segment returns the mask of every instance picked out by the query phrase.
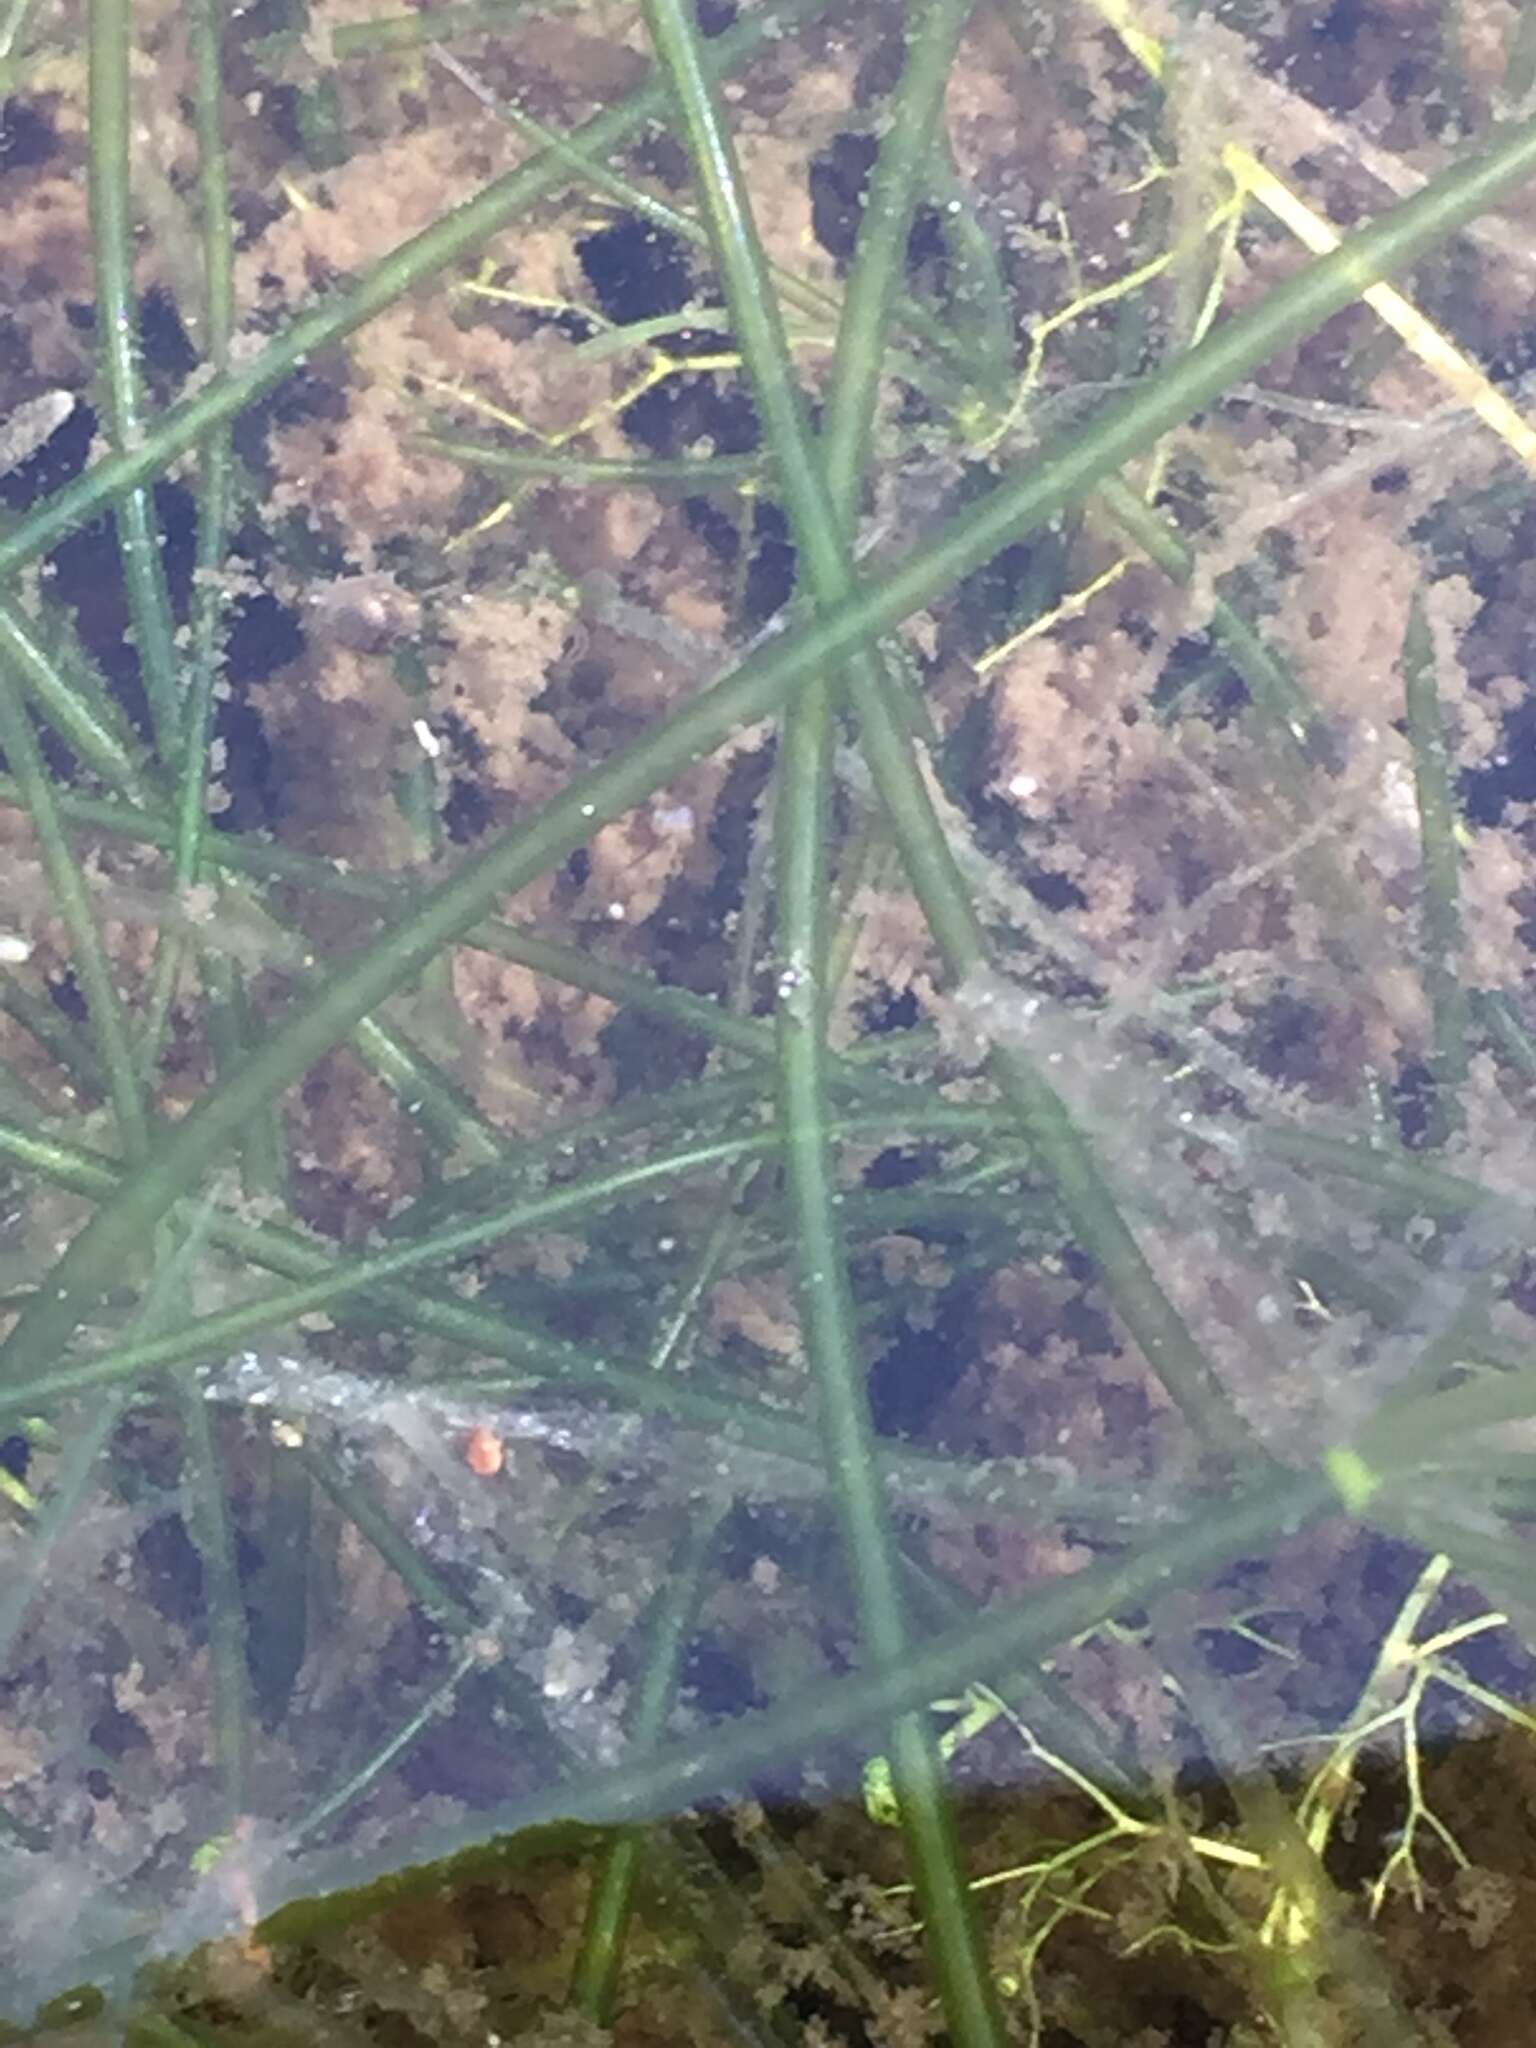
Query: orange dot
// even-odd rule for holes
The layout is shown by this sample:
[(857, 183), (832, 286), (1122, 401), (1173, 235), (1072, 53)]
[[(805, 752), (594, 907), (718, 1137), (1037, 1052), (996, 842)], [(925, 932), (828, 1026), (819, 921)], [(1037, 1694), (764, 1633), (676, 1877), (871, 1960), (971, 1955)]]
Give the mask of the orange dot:
[(504, 1460), (504, 1448), (502, 1440), (493, 1430), (484, 1425), (478, 1425), (470, 1432), (465, 1445), (465, 1461), (473, 1472), (482, 1477), (496, 1476), (501, 1470)]

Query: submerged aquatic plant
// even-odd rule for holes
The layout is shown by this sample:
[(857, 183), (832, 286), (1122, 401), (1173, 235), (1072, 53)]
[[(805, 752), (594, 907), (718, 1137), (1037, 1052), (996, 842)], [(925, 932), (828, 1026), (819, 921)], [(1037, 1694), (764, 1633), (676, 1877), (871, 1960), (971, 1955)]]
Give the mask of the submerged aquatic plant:
[[(1169, 50), (1123, 8), (836, 7), (444, 10), (369, 23), (320, 7), (249, 17), (92, 4), (14, 10), (7, 37), (11, 258), (37, 284), (13, 314), (0, 649), (7, 871), (0, 1058), (7, 1191), (0, 1904), (12, 2008), (239, 1929), (241, 1982), (293, 2002), (271, 1947), (292, 1903), (549, 1823), (602, 1823), (569, 1997), (594, 2024), (613, 2017), (643, 1868), (693, 1898), (708, 1830), (663, 1818), (717, 1804), (767, 1867), (751, 1799), (840, 1789), (898, 1827), (909, 1885), (831, 1891), (812, 1913), (890, 2040), (942, 2026), (967, 2045), (1093, 2021), (1050, 1944), (1101, 1914), (1124, 1940), (1238, 1956), (1256, 2025), (1298, 2040), (1354, 1984), (1356, 2039), (1401, 2038), (1413, 2022), (1336, 1890), (1340, 1820), (1373, 1737), (1400, 1742), (1403, 1826), (1357, 1888), (1374, 1909), (1427, 1884), (1425, 1842), (1472, 1861), (1424, 1791), (1420, 1749), (1437, 1694), (1525, 1720), (1529, 1451), (1530, 993), (1523, 928), (1536, 875), (1513, 750), (1527, 727), (1518, 535), (1533, 445), (1518, 406), (1525, 255), (1496, 208), (1536, 173), (1536, 123), (1494, 120), (1529, 53), (1430, 52), (1467, 139), (1451, 143), (1406, 101), (1397, 156), (1321, 112), (1292, 74), (1310, 30), (1280, 8), (1269, 48), (1197, 18)], [(1082, 1797), (1066, 1839), (994, 1856), (955, 1788), (1013, 1774)], [(691, 1919), (688, 1953), (747, 2032), (785, 2030), (733, 1981), (720, 1893)], [(895, 1994), (849, 1950), (855, 1895), (884, 1949), (915, 1928), (925, 1956)], [(1206, 1825), (1181, 1806), (1196, 1751), (1237, 1815)], [(1300, 1781), (1262, 1757), (1321, 1751)]]

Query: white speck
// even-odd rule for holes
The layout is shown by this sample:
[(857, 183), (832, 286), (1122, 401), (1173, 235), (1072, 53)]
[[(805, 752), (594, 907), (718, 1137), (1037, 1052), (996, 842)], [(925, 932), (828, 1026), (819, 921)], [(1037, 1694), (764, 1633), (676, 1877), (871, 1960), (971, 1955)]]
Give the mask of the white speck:
[(10, 933), (0, 933), (0, 964), (12, 965), (23, 963), (29, 959), (33, 950), (30, 942), (19, 935)]
[(560, 1625), (552, 1634), (544, 1659), (542, 1688), (546, 1699), (559, 1700), (587, 1696), (606, 1674), (609, 1658), (608, 1652), (596, 1643), (584, 1642), (569, 1628)]
[(441, 755), (442, 749), (441, 741), (425, 720), (417, 717), (412, 723), (412, 730), (419, 745), (428, 757), (435, 760)]
[(610, 902), (607, 908), (607, 914), (610, 920), (618, 922), (624, 920), (626, 915), (625, 906), (618, 902)]
[(1038, 777), (1021, 772), (1011, 777), (1008, 784), (1008, 791), (1011, 796), (1021, 799), (1025, 799), (1035, 794), (1040, 786)]
[(1384, 813), (1391, 822), (1405, 828), (1416, 829), (1419, 822), (1417, 794), (1410, 770), (1404, 762), (1393, 760), (1386, 763), (1381, 772), (1379, 786)]

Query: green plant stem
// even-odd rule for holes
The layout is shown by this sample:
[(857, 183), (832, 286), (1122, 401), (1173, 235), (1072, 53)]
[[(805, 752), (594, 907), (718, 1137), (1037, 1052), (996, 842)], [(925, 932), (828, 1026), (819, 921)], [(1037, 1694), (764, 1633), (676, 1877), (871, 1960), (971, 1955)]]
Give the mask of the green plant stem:
[[(185, 1369), (173, 1378), (174, 1397), (181, 1424), (187, 1529), (201, 1565), (212, 1677), (214, 1754), (223, 1794), (222, 1828), (231, 1829), (248, 1809), (251, 1754), (251, 1693), (247, 1640), (247, 1613), (214, 1419), (195, 1372)], [(146, 1329), (177, 1324), (189, 1307), (189, 1279), (204, 1249), (215, 1206), (212, 1197), (204, 1197), (177, 1240), (168, 1221), (156, 1233), (164, 1255), (157, 1259), (144, 1318)]]
[(77, 661), (75, 678), (66, 675), (64, 661), (41, 645), (33, 626), (16, 605), (0, 595), (0, 652), (41, 714), (81, 760), (108, 787), (133, 803), (147, 802), (154, 778), (135, 738), (128, 732), (114, 705), (99, 691), (86, 687)]
[(457, 1154), (476, 1167), (507, 1158), (512, 1147), (483, 1116), (471, 1096), (397, 1031), (388, 1028), (375, 1018), (365, 1018), (351, 1035), (357, 1052), (392, 1091), (411, 1116), (445, 1155)]
[(21, 40), (35, 0), (7, 0), (0, 12), (0, 59), (11, 59)]
[[(643, 1754), (662, 1740), (678, 1691), (684, 1654), (704, 1588), (703, 1567), (720, 1520), (717, 1513), (695, 1511), (692, 1524), (676, 1547), (647, 1621), (645, 1659), (628, 1731), (633, 1744)], [(643, 1829), (621, 1829), (603, 1853), (593, 1877), (569, 2001), (599, 2027), (612, 2028), (620, 1973), (646, 1841)]]
[(1516, 1228), (1529, 1224), (1530, 1206), (1406, 1152), (1385, 1150), (1368, 1141), (1293, 1127), (1255, 1125), (1249, 1141), (1263, 1154), (1320, 1172), (1330, 1173), (1377, 1189), (1384, 1197), (1447, 1219), (1461, 1219), (1481, 1213), (1506, 1215)]
[[(132, 281), (133, 247), (129, 137), (129, 0), (91, 0), (89, 16), (89, 191), (96, 298), (96, 347), (112, 440), (120, 453), (136, 450), (149, 439), (137, 349), (138, 309)], [(151, 495), (152, 468), (114, 492), (116, 523), (140, 670), (162, 761), (170, 765), (178, 757), (181, 726), (174, 633), (162, 559), (163, 542)]]
[(735, 489), (765, 479), (765, 464), (759, 456), (663, 459), (605, 459), (552, 451), (507, 450), (425, 432), (414, 443), (424, 452), (448, 459), (481, 473), (517, 480), (558, 480), (574, 488), (601, 486), (677, 491), (690, 496)]
[(104, 1099), (108, 1092), (101, 1061), (87, 1034), (44, 995), (20, 980), (16, 975), (7, 972), (0, 976), (0, 1006), (35, 1039), (70, 1080), (77, 1105), (89, 1105)]
[(266, 1486), (255, 1521), (259, 1561), (249, 1575), (246, 1603), (248, 1612), (249, 1686), (269, 1730), (287, 1715), (307, 1653), (324, 1631), (313, 1626), (312, 1589), (315, 1560), (311, 1546), (315, 1528), (313, 1479), (289, 1432), (275, 1429), (263, 1452)]
[(1010, 401), (1014, 375), (1015, 333), (1011, 299), (996, 246), (978, 218), (967, 182), (960, 173), (948, 136), (940, 125), (935, 139), (937, 146), (926, 169), (948, 256), (950, 275), (946, 296), (956, 344), (965, 361), (974, 366), (975, 379), (988, 405), (996, 412), (1005, 411)]
[(1490, 1042), (1525, 1081), (1536, 1080), (1536, 1040), (1523, 1016), (1519, 1000), (1508, 990), (1486, 989), (1473, 992), (1472, 1003), (1474, 1017)]
[(428, 43), (505, 27), (527, 4), (527, 0), (460, 0), (460, 4), (437, 7), (427, 14), (407, 14), (341, 25), (331, 30), (331, 50), (341, 60), (366, 55), (420, 50)]
[(292, 1830), (292, 1839), (299, 1845), (324, 1832), (346, 1809), (355, 1804), (438, 1723), (451, 1716), (458, 1689), (481, 1661), (480, 1645), (473, 1640), (461, 1649), (446, 1675), (365, 1758), (327, 1796), (315, 1804)]
[[(813, 599), (825, 611), (854, 590), (850, 535), (879, 384), (879, 370), (923, 164), (969, 0), (932, 0), (919, 12), (893, 120), (875, 171), (839, 333), (824, 443), (815, 444), (728, 128), (704, 67), (697, 27), (684, 0), (646, 0), (650, 34), (671, 81), (732, 317)], [(781, 1138), (787, 1165), (801, 1315), (827, 1466), (855, 1590), (863, 1648), (876, 1662), (900, 1659), (909, 1643), (899, 1560), (876, 1463), (830, 1145), (827, 1061), (830, 802), (833, 676), (824, 670), (804, 683), (785, 712), (775, 830), (779, 915), (778, 1064)], [(955, 2041), (976, 2048), (1002, 2042), (1002, 2026), (931, 1725), (921, 1715), (905, 1715), (890, 1731), (890, 1756), (906, 1842), (941, 2000)], [(881, 697), (886, 690), (877, 653), (860, 649), (849, 664)]]
[(237, 1566), (227, 1498), (220, 1476), (220, 1455), (214, 1432), (214, 1420), (200, 1384), (190, 1375), (182, 1375), (178, 1389), (185, 1457), (190, 1467), (187, 1524), (202, 1567), (214, 1679), (215, 1743), (224, 1799), (224, 1825), (231, 1828), (249, 1805), (250, 1725), (245, 1599)]
[[(429, 1190), (385, 1227), (387, 1237), (419, 1239), (427, 1230), (464, 1222), (513, 1197), (539, 1190), (551, 1164), (564, 1165), (582, 1152), (600, 1155), (610, 1147), (647, 1130), (672, 1131), (674, 1144), (691, 1132), (695, 1141), (725, 1135), (730, 1125), (760, 1123), (762, 1083), (754, 1073), (711, 1080), (689, 1082), (649, 1098), (630, 1098), (605, 1109), (560, 1120), (533, 1138), (524, 1138), (503, 1161), (461, 1176), (438, 1190)], [(838, 1092), (850, 1112), (875, 1112), (892, 1136), (904, 1130), (963, 1141), (983, 1131), (987, 1112), (972, 1105), (953, 1105), (933, 1098), (931, 1091), (869, 1075), (876, 1085), (866, 1097), (865, 1076), (851, 1061), (838, 1074)]]
[[(261, 1022), (250, 1001), (245, 973), (235, 961), (205, 953), (200, 959), (200, 972), (208, 990), (207, 1029), (216, 1075), (226, 1077), (247, 1055), (259, 1032)], [(270, 1103), (241, 1136), (241, 1180), (246, 1197), (283, 1197), (288, 1181), (285, 1147), (277, 1106)]]
[(148, 1146), (148, 1127), (126, 1019), (81, 871), (59, 817), (49, 776), (27, 711), (14, 687), (8, 666), (0, 656), (0, 744), (18, 784), (36, 830), (54, 901), (69, 933), (73, 958), (97, 1051), (103, 1066), (124, 1153), (136, 1159)]
[(1523, 8), (1516, 11), (1509, 30), (1503, 90), (1506, 100), (1516, 108), (1521, 107), (1536, 86), (1536, 14)]
[[(1306, 768), (1327, 745), (1327, 728), (1318, 708), (1294, 678), (1293, 673), (1229, 599), (1217, 593), (1212, 601), (1209, 629), (1211, 640), (1221, 648), (1246, 686), (1256, 709), (1284, 748), (1283, 763), (1292, 773)], [(1199, 558), (1168, 519), (1119, 477), (1102, 482), (1094, 498), (1111, 520), (1177, 583), (1187, 586), (1194, 578)]]
[[(229, 421), (212, 428), (199, 449), (198, 510), (191, 620), (191, 652), (184, 703), (178, 701), (174, 751), (167, 757), (177, 770), (174, 885), (180, 893), (198, 880), (208, 820), (207, 802), (215, 688), (222, 666), (223, 577), (226, 567), (233, 488), (233, 454)], [(204, 360), (216, 374), (228, 372), (234, 327), (233, 246), (230, 185), (222, 125), (223, 87), (218, 21), (212, 0), (193, 0), (189, 9), (199, 155), (200, 215), (204, 294)], [(158, 1062), (187, 945), (182, 933), (160, 932), (141, 1056), (146, 1072)], [(226, 1035), (237, 1030), (238, 1018), (225, 1017)]]
[(37, 1515), (31, 1523), (25, 1548), (11, 1558), (0, 1595), (0, 1661), (8, 1658), (30, 1608), (41, 1589), (53, 1550), (81, 1507), (98, 1459), (118, 1424), (127, 1396), (121, 1391), (98, 1402), (95, 1411), (69, 1438)]
[[(495, 1603), (476, 1604), (456, 1590), (400, 1531), (360, 1476), (340, 1470), (335, 1460), (306, 1440), (292, 1451), (316, 1487), (357, 1530), (396, 1575), (410, 1597), (427, 1616), (463, 1640), (492, 1627)], [(514, 1723), (517, 1739), (545, 1766), (554, 1769), (561, 1757), (537, 1688), (508, 1658), (501, 1658), (490, 1667), (504, 1709)]]

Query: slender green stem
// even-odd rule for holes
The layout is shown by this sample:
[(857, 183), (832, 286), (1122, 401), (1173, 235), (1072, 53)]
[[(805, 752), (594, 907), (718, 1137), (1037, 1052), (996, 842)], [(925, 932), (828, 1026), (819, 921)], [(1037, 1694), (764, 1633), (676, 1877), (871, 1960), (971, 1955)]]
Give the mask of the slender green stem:
[(1262, 1153), (1376, 1188), (1384, 1197), (1454, 1220), (1480, 1213), (1505, 1213), (1516, 1225), (1529, 1220), (1530, 1207), (1470, 1179), (1455, 1175), (1408, 1152), (1383, 1150), (1367, 1141), (1293, 1127), (1257, 1125), (1248, 1138)]
[(1521, 107), (1536, 86), (1536, 15), (1528, 9), (1518, 9), (1507, 32), (1509, 37), (1503, 85), (1505, 99), (1516, 108)]
[[(222, 1827), (231, 1829), (248, 1809), (251, 1756), (251, 1695), (245, 1598), (235, 1554), (235, 1540), (215, 1421), (195, 1372), (184, 1370), (173, 1379), (176, 1404), (181, 1421), (187, 1529), (201, 1564), (212, 1673), (214, 1750), (223, 1796)], [(166, 1253), (156, 1263), (144, 1321), (147, 1329), (178, 1323), (190, 1305), (190, 1277), (202, 1256), (215, 1208), (212, 1196), (203, 1199), (177, 1242), (167, 1221), (155, 1233)]]
[(35, 0), (7, 0), (0, 12), (0, 59), (10, 59), (22, 39), (28, 18)]
[(432, 1729), (433, 1724), (449, 1716), (460, 1686), (482, 1660), (482, 1646), (473, 1640), (460, 1650), (449, 1671), (383, 1741), (326, 1796), (312, 1807), (292, 1832), (294, 1841), (300, 1844), (319, 1834), (360, 1799)]
[[(677, 1545), (648, 1618), (643, 1668), (628, 1731), (635, 1747), (642, 1755), (662, 1741), (679, 1687), (683, 1657), (704, 1588), (703, 1568), (720, 1519), (716, 1512), (698, 1512)], [(641, 1861), (646, 1852), (644, 1832), (634, 1828), (620, 1831), (603, 1854), (593, 1878), (569, 2002), (601, 2028), (611, 2027), (629, 1925), (632, 1917)]]
[(462, 0), (458, 3), (432, 9), (431, 13), (389, 16), (337, 26), (331, 33), (331, 48), (338, 60), (378, 53), (419, 50), (427, 43), (507, 27), (526, 6), (528, 0)]
[[(222, 663), (221, 631), (225, 602), (222, 580), (226, 567), (233, 488), (233, 457), (229, 422), (213, 427), (201, 447), (191, 627), (191, 654), (184, 703), (178, 701), (174, 748), (167, 757), (177, 770), (174, 881), (183, 892), (198, 880), (207, 825), (207, 798), (216, 686)], [(228, 373), (234, 327), (233, 242), (229, 173), (222, 126), (223, 81), (214, 0), (194, 0), (190, 10), (199, 160), (204, 298), (204, 361), (217, 373)], [(159, 936), (142, 1056), (147, 1071), (157, 1063), (187, 947), (182, 933), (163, 929)], [(234, 1019), (225, 1019), (226, 1033), (234, 1028)]]
[[(924, 160), (967, 3), (935, 0), (922, 11), (893, 121), (866, 208), (859, 261), (844, 305), (825, 443), (816, 447), (728, 128), (702, 62), (698, 30), (683, 0), (646, 0), (651, 36), (670, 76), (737, 336), (813, 598), (825, 610), (853, 592), (850, 532), (878, 389), (879, 367)], [(863, 1644), (875, 1661), (898, 1660), (908, 1643), (898, 1555), (878, 1475), (830, 1144), (827, 1054), (832, 677), (823, 671), (804, 683), (786, 712), (774, 843), (778, 857), (780, 1130), (788, 1172), (801, 1312), (827, 1466), (855, 1588)], [(941, 1999), (955, 2040), (979, 2048), (1002, 2041), (1002, 2027), (930, 1723), (907, 1714), (889, 1737), (893, 1775)], [(885, 692), (877, 654), (860, 650), (851, 666), (868, 670), (870, 689)]]
[(312, 1590), (318, 1575), (315, 1548), (314, 1482), (290, 1431), (274, 1429), (258, 1463), (265, 1466), (266, 1488), (255, 1521), (259, 1560), (249, 1576), (247, 1593), (250, 1688), (267, 1727), (274, 1727), (287, 1715), (307, 1653), (322, 1636)]
[(1536, 1079), (1536, 1041), (1516, 999), (1506, 990), (1488, 989), (1475, 992), (1473, 998), (1474, 1015), (1490, 1041), (1525, 1080)]
[(69, 1439), (37, 1515), (30, 1527), (26, 1546), (19, 1556), (12, 1553), (0, 1597), (0, 1660), (7, 1659), (32, 1604), (40, 1592), (52, 1553), (81, 1507), (97, 1463), (122, 1414), (127, 1396), (122, 1391), (99, 1402), (94, 1412)]
[(124, 1011), (82, 874), (60, 820), (49, 776), (28, 714), (14, 686), (7, 662), (0, 656), (0, 743), (33, 819), (54, 900), (69, 933), (74, 964), (85, 999), (91, 1029), (106, 1077), (123, 1148), (131, 1158), (143, 1154), (148, 1142), (148, 1126)]
[(553, 451), (499, 449), (438, 434), (423, 434), (418, 438), (421, 449), (485, 474), (517, 480), (556, 479), (576, 489), (608, 485), (617, 488), (639, 487), (662, 491), (675, 489), (694, 496), (717, 490), (732, 490), (764, 478), (764, 463), (759, 456), (664, 459), (603, 459)]
[(950, 275), (947, 292), (952, 330), (964, 360), (975, 366), (977, 381), (989, 404), (998, 414), (1006, 410), (1012, 393), (1015, 348), (1014, 315), (997, 248), (979, 218), (968, 186), (955, 163), (953, 151), (941, 127), (937, 137), (937, 151), (926, 170), (949, 259)]
[(78, 659), (71, 663), (64, 648), (45, 649), (32, 625), (19, 608), (0, 595), (0, 652), (41, 714), (64, 739), (85, 766), (131, 803), (143, 803), (151, 786), (151, 772), (142, 751), (104, 691), (87, 686), (84, 661), (70, 634), (65, 635)]
[(185, 1456), (189, 1466), (187, 1526), (203, 1568), (205, 1601), (214, 1674), (215, 1741), (224, 1798), (224, 1825), (231, 1828), (249, 1804), (250, 1736), (249, 1679), (246, 1649), (246, 1613), (212, 1413), (196, 1378), (184, 1374), (178, 1390)]
[[(206, 1028), (216, 1076), (225, 1076), (246, 1058), (260, 1028), (260, 1020), (249, 999), (246, 973), (235, 961), (205, 952), (200, 958), (200, 975), (207, 991)], [(242, 1186), (247, 1197), (281, 1197), (288, 1181), (280, 1119), (275, 1104), (268, 1104), (249, 1124), (241, 1137)]]
[(98, 1054), (85, 1031), (61, 1013), (57, 1005), (10, 973), (0, 976), (0, 1007), (30, 1033), (63, 1071), (75, 1091), (76, 1102), (89, 1105), (106, 1097), (108, 1091), (104, 1072)]
[[(138, 355), (138, 307), (134, 290), (129, 135), (130, 0), (91, 0), (89, 23), (89, 188), (96, 295), (96, 342), (112, 439), (119, 452), (129, 454), (145, 445), (148, 433)], [(174, 631), (162, 560), (162, 540), (151, 493), (152, 467), (114, 492), (117, 530), (141, 674), (162, 761), (176, 760), (181, 723)]]
[[(1327, 746), (1327, 731), (1320, 712), (1283, 661), (1228, 598), (1218, 593), (1213, 599), (1209, 627), (1211, 638), (1222, 648), (1247, 687), (1254, 704), (1280, 742), (1305, 751), (1286, 765), (1303, 765)], [(1175, 581), (1185, 586), (1193, 580), (1199, 559), (1168, 519), (1121, 478), (1110, 478), (1100, 485), (1095, 499), (1114, 522)]]
[(399, 1099), (445, 1155), (457, 1155), (476, 1166), (507, 1158), (511, 1147), (481, 1113), (471, 1096), (417, 1049), (401, 1032), (387, 1028), (375, 1018), (364, 1018), (351, 1035), (358, 1053)]

